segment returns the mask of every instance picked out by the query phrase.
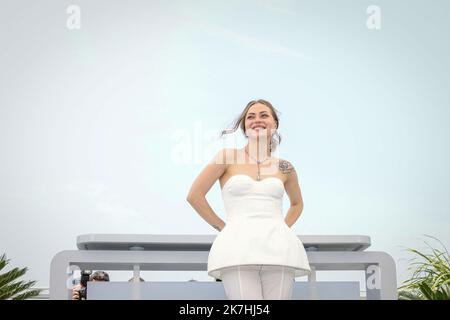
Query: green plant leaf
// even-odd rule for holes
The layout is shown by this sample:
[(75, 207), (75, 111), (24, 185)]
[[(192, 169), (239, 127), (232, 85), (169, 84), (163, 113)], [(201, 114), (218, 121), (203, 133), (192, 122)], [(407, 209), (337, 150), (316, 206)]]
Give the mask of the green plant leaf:
[[(39, 289), (29, 289), (35, 285), (36, 281), (19, 281), (18, 279), (26, 273), (28, 269), (26, 267), (21, 269), (17, 268), (13, 268), (13, 269), (0, 275), (0, 300), (10, 299), (19, 300), (27, 299), (38, 295), (43, 290)], [(6, 267), (10, 260), (6, 258), (6, 254), (2, 254), (0, 257), (0, 270), (2, 270)]]
[[(447, 248), (438, 240), (444, 249), (443, 251), (432, 247), (428, 242), (424, 241), (430, 253), (428, 253), (412, 248), (408, 248), (407, 251), (412, 253), (416, 256), (410, 260), (410, 264), (408, 270), (414, 270), (410, 278), (403, 282), (404, 283), (398, 289), (405, 290), (410, 293), (409, 297), (407, 293), (399, 293), (399, 299), (407, 299), (415, 294), (416, 297), (420, 297), (422, 299), (450, 299), (450, 264), (449, 266), (450, 257)], [(437, 239), (430, 236), (430, 238)]]

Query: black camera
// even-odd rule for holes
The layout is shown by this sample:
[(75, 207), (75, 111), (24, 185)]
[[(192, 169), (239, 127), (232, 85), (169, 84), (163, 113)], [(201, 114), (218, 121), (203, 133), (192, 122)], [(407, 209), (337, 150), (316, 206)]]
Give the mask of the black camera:
[(87, 299), (87, 283), (90, 279), (92, 272), (91, 270), (82, 270), (81, 275), (81, 279), (80, 281), (81, 287), (79, 291), (79, 300), (86, 299)]

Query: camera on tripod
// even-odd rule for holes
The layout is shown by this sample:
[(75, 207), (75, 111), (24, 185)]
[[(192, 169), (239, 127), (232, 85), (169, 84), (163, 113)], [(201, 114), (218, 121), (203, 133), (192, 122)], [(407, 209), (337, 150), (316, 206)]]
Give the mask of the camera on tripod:
[(81, 287), (79, 291), (79, 300), (86, 299), (87, 299), (87, 283), (90, 279), (92, 272), (91, 270), (82, 270), (81, 274), (81, 278), (80, 283)]

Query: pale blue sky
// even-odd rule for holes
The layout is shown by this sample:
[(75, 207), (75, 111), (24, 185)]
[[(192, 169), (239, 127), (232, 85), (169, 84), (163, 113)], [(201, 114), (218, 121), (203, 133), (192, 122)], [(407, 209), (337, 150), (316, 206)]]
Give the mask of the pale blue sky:
[[(265, 1), (1, 1), (0, 13), (0, 145), (3, 154), (0, 160), (0, 251), (5, 252), (15, 265), (29, 266), (28, 277), (39, 281), (39, 286), (48, 286), (50, 260), (60, 250), (75, 249), (76, 235), (88, 233), (216, 234), (215, 230), (204, 222), (185, 200), (190, 185), (205, 164), (223, 144), (217, 137), (239, 114), (248, 101), (259, 98), (268, 99), (281, 112), (279, 131), (283, 138), (278, 155), (292, 162), (298, 172), (305, 205), (303, 213), (293, 228), (297, 234), (344, 234), (369, 235), (373, 241), (370, 250), (386, 251), (396, 259), (399, 281), (406, 277), (406, 255), (401, 246), (422, 248), (422, 233), (439, 237), (449, 247), (450, 242), (448, 145), (450, 112), (449, 5), (447, 1)], [(81, 8), (81, 30), (68, 30), (66, 7), (75, 3)], [(381, 30), (369, 30), (366, 25), (368, 6), (374, 4), (381, 8)], [(206, 197), (221, 218), (226, 219), (218, 182)], [(241, 148), (245, 142), (238, 133), (228, 140)], [(199, 280), (213, 280), (204, 273), (191, 273)], [(182, 146), (186, 152), (184, 162), (176, 161)], [(286, 196), (284, 210), (290, 204)]]

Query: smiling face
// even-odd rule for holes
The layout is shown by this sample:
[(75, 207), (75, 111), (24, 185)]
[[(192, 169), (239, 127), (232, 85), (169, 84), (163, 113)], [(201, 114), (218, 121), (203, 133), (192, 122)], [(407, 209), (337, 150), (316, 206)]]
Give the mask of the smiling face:
[(272, 110), (267, 106), (261, 103), (256, 103), (249, 108), (245, 117), (245, 124), (244, 128), (247, 136), (252, 137), (260, 136), (264, 134), (270, 137), (277, 128), (277, 123), (272, 113)]

